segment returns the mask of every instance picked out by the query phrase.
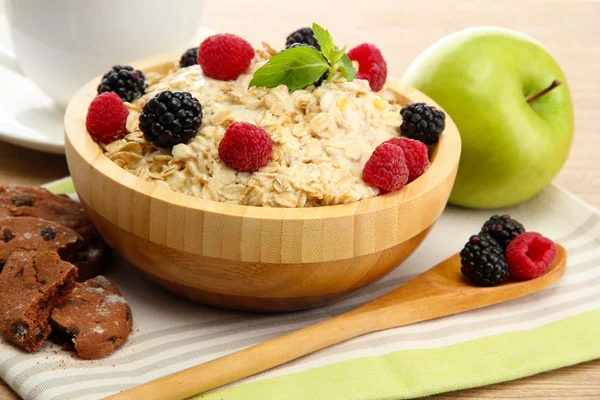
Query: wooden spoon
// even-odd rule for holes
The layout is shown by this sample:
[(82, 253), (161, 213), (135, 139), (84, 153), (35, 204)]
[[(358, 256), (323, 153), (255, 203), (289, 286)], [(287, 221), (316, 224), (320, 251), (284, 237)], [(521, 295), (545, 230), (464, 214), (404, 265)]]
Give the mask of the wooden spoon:
[(530, 294), (550, 285), (564, 274), (566, 263), (566, 250), (557, 243), (557, 256), (545, 275), (529, 281), (510, 281), (499, 286), (482, 288), (470, 285), (460, 274), (460, 255), (456, 254), (385, 295), (351, 311), (336, 317), (194, 367), (170, 375), (108, 397), (113, 400), (137, 399), (154, 400), (169, 400), (184, 399), (256, 374), (303, 356), (347, 340), (369, 333), (445, 316), (502, 302)]

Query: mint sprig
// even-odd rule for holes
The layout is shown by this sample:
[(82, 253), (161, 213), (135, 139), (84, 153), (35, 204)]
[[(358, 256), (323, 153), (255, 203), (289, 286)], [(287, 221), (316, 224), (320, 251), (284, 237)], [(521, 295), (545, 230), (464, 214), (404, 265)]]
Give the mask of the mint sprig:
[(314, 36), (321, 47), (321, 52), (309, 46), (299, 46), (285, 50), (271, 57), (268, 62), (255, 72), (249, 86), (260, 86), (270, 88), (278, 86), (282, 84), (287, 86), (290, 91), (301, 89), (318, 81), (323, 74), (328, 71), (327, 82), (330, 82), (334, 75), (338, 72), (350, 82), (355, 78), (356, 72), (345, 51), (346, 47), (340, 49), (335, 45), (329, 32), (314, 22), (312, 26)]
[(339, 68), (340, 72), (348, 81), (352, 81), (355, 79), (356, 75), (356, 71), (352, 63), (347, 54), (343, 54), (343, 55), (340, 59), (340, 63)]
[(317, 81), (329, 67), (327, 61), (318, 50), (308, 47), (300, 47), (291, 48), (284, 51), (271, 57), (268, 62), (255, 72), (249, 86), (260, 86), (271, 88), (284, 84), (292, 91), (306, 87), (308, 85)]

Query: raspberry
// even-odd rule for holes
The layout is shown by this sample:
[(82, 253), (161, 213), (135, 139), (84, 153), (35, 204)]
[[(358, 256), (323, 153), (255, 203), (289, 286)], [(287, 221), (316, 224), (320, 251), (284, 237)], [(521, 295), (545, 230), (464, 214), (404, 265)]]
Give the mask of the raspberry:
[(376, 148), (369, 159), (366, 163), (363, 170), (363, 179), (370, 185), (381, 189), (388, 192), (398, 190), (404, 187), (408, 180), (409, 172), (402, 149), (399, 146), (384, 142)]
[(268, 162), (272, 153), (272, 142), (270, 137), (264, 129), (258, 126), (244, 122), (235, 122), (228, 127), (219, 145), (219, 156), (224, 163), (230, 167), (241, 171), (252, 172), (257, 170)]
[(314, 36), (313, 31), (310, 27), (304, 27), (306, 28), (301, 28), (290, 34), (286, 39), (286, 48), (295, 43), (304, 44), (314, 47), (320, 51), (321, 48), (317, 40)]
[(387, 75), (387, 65), (380, 50), (375, 45), (364, 43), (351, 49), (347, 54), (350, 59), (358, 62), (359, 64), (358, 72), (356, 77), (359, 79), (364, 79), (369, 81), (370, 86), (373, 91), (378, 91), (382, 89), (386, 81)]
[(198, 63), (202, 68), (204, 74), (209, 77), (220, 80), (233, 80), (237, 78), (248, 69), (254, 56), (254, 50), (249, 42), (236, 35), (230, 34), (218, 34), (209, 37), (202, 42), (199, 48), (198, 55)]
[(556, 256), (557, 249), (553, 241), (535, 232), (528, 232), (519, 235), (511, 241), (506, 250), (506, 257), (508, 262), (510, 274), (517, 279), (526, 280), (533, 279), (543, 275), (547, 272), (552, 262)]
[(107, 92), (101, 94), (94, 98), (89, 107), (86, 119), (86, 127), (91, 136), (97, 140), (106, 144), (124, 137), (128, 132), (126, 128), (126, 123), (129, 112), (118, 95), (111, 92)]
[(424, 103), (409, 103), (401, 109), (400, 113), (403, 119), (403, 122), (400, 128), (402, 133), (407, 137), (420, 141), (428, 145), (435, 144), (438, 140), (445, 127), (445, 114), (441, 111)]
[(167, 148), (172, 147), (178, 144), (186, 143), (197, 135), (197, 130), (201, 126), (203, 114), (201, 105), (198, 100), (188, 92), (179, 92), (163, 91), (156, 95), (145, 104), (139, 118), (139, 128), (144, 134), (145, 139), (158, 147)]
[(409, 171), (408, 183), (413, 181), (423, 174), (429, 163), (427, 147), (421, 142), (406, 138), (393, 138), (385, 142), (401, 147), (404, 153), (405, 160)]
[(480, 233), (488, 233), (505, 249), (515, 237), (525, 232), (525, 229), (523, 225), (517, 221), (513, 219), (508, 215), (498, 216), (500, 215), (494, 215), (487, 221), (485, 223), (482, 228)]
[(135, 70), (130, 66), (115, 65), (103, 77), (101, 82), (99, 85), (97, 90), (99, 94), (106, 92), (114, 92), (124, 101), (130, 102), (142, 96), (147, 86), (146, 78), (143, 72), (139, 70)]
[(505, 279), (508, 271), (508, 267), (503, 250), (499, 244), (488, 234), (472, 235), (460, 253), (461, 259), (461, 273), (477, 286), (493, 286), (501, 284)]
[(179, 64), (180, 64), (180, 68), (183, 68), (198, 64), (198, 47), (194, 47), (189, 49), (181, 56)]

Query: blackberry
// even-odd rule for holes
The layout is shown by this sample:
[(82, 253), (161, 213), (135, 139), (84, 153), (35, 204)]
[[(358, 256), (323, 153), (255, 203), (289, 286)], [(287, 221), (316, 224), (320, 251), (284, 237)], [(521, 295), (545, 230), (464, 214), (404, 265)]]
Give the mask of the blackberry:
[[(316, 50), (317, 50), (323, 54), (320, 50), (314, 46), (302, 43), (294, 43), (287, 45), (286, 48), (287, 49), (298, 47), (310, 47)], [(328, 75), (329, 71), (326, 71), (317, 81), (312, 84), (316, 87), (320, 86), (328, 77)]]
[(304, 44), (315, 47), (316, 49), (321, 50), (321, 48), (318, 42), (313, 33), (313, 30), (309, 27), (304, 27), (306, 28), (301, 28), (292, 33), (287, 37), (286, 42), (286, 47), (296, 43)]
[(517, 221), (513, 219), (508, 215), (498, 216), (500, 215), (494, 215), (487, 221), (485, 223), (482, 228), (480, 233), (486, 233), (493, 237), (505, 250), (511, 241), (520, 234), (525, 232), (525, 229), (523, 225)]
[(460, 253), (461, 259), (461, 272), (465, 276), (473, 283), (478, 286), (493, 286), (501, 284), (506, 277), (508, 270), (508, 265), (505, 256), (504, 251), (497, 241), (487, 234), (472, 235)]
[(431, 145), (436, 143), (445, 127), (445, 114), (435, 108), (424, 103), (409, 103), (401, 109), (400, 113), (403, 119), (403, 122), (400, 128), (403, 135), (409, 138), (421, 141), (427, 145)]
[(180, 68), (183, 68), (198, 64), (198, 58), (197, 60), (198, 52), (198, 47), (194, 47), (189, 49), (181, 56), (179, 64), (180, 64)]
[(145, 104), (139, 118), (139, 126), (147, 141), (154, 143), (157, 147), (168, 148), (181, 143), (186, 143), (191, 139), (195, 137), (202, 121), (202, 110), (201, 103), (188, 92), (179, 92), (163, 91), (154, 97)]
[(129, 66), (116, 65), (104, 75), (98, 88), (98, 94), (105, 92), (114, 92), (124, 101), (130, 102), (142, 96), (147, 85), (146, 78), (143, 72), (139, 70), (134, 70), (133, 67)]

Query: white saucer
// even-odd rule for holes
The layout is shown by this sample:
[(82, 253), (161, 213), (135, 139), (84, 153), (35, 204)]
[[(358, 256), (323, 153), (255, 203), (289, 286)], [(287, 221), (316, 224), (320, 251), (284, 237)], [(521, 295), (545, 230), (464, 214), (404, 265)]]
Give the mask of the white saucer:
[[(0, 140), (12, 143), (16, 145), (44, 152), (59, 154), (64, 154), (63, 110), (55, 104), (52, 99), (43, 92), (31, 81), (20, 74), (18, 65), (15, 61), (12, 50), (6, 17), (0, 13), (0, 81), (2, 85), (0, 92)], [(191, 43), (200, 43), (203, 38), (215, 34), (212, 30), (202, 27)]]

